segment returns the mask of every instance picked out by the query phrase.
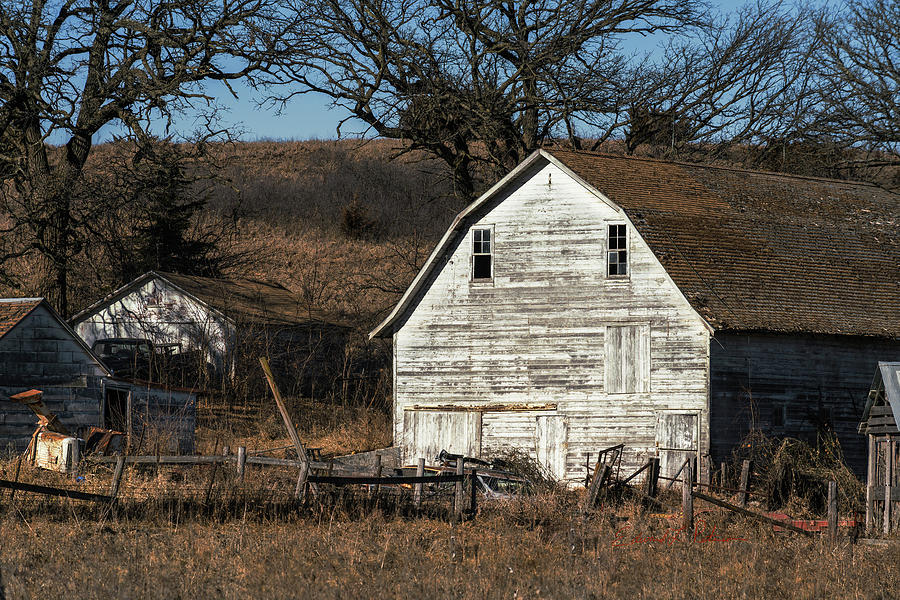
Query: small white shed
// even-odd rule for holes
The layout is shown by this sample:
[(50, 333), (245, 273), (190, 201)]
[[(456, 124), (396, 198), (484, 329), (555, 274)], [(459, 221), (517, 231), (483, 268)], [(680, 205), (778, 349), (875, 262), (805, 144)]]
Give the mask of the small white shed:
[(287, 360), (302, 364), (305, 385), (315, 385), (318, 378), (327, 377), (331, 363), (341, 358), (348, 328), (325, 319), (322, 314), (306, 305), (295, 295), (281, 285), (250, 279), (220, 279), (152, 271), (143, 275), (72, 317), (73, 328), (90, 347), (98, 339), (121, 338), (146, 338), (157, 344), (175, 344), (180, 352), (198, 352), (217, 376), (233, 377), (241, 360), (252, 359), (254, 372), (259, 369), (255, 359), (261, 352), (270, 356), (274, 366)]

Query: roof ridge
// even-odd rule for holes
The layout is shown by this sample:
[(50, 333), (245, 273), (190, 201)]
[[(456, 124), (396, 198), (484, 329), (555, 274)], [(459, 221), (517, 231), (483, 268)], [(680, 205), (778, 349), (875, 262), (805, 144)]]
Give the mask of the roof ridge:
[(45, 299), (42, 297), (28, 297), (24, 298), (0, 298), (0, 303), (17, 303), (36, 302), (40, 302)]
[(675, 160), (629, 155), (623, 155), (604, 152), (551, 147), (543, 149), (552, 154), (560, 152), (593, 157), (647, 162), (663, 164), (677, 165), (687, 167), (712, 169), (724, 171), (737, 172), (771, 176), (775, 177), (834, 183), (845, 185), (858, 185), (872, 187), (895, 193), (874, 183), (857, 180), (845, 180), (832, 178), (811, 176), (780, 172), (706, 163), (695, 163), (682, 160)]

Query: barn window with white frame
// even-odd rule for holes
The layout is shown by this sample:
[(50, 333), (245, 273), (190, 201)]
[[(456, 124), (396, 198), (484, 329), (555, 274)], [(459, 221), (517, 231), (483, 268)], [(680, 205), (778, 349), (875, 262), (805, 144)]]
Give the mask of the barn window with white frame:
[(608, 229), (608, 276), (613, 277), (627, 277), (628, 271), (627, 229), (625, 224), (609, 224)]
[(480, 227), (472, 229), (472, 277), (473, 281), (487, 281), (491, 280), (493, 275), (492, 252), (493, 248), (492, 229), (489, 227)]

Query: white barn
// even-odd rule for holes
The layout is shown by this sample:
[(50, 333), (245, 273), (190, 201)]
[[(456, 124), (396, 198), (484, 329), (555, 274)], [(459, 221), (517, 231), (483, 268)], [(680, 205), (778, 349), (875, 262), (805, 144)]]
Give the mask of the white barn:
[(90, 346), (98, 339), (121, 338), (149, 339), (158, 344), (176, 344), (181, 352), (197, 352), (217, 376), (232, 377), (243, 360), (255, 374), (259, 368), (257, 357), (271, 352), (273, 365), (287, 361), (299, 362), (305, 370), (303, 375), (306, 385), (314, 385), (317, 379), (327, 375), (331, 361), (342, 359), (347, 327), (326, 320), (320, 312), (305, 305), (297, 296), (278, 284), (250, 279), (220, 279), (152, 271), (139, 277), (72, 317), (73, 328)]
[(864, 447), (855, 432), (874, 362), (900, 356), (900, 243), (897, 236), (898, 197), (871, 185), (589, 153), (540, 149), (458, 215), (396, 307), (370, 336), (393, 338), (394, 438), (406, 461), (435, 455), (442, 449), (480, 457), (515, 447), (533, 454), (560, 480), (584, 478), (584, 454), (624, 442), (630, 466), (659, 454), (663, 473), (672, 473), (688, 455), (697, 457), (702, 474), (711, 461), (723, 460), (752, 426), (776, 435), (813, 436), (824, 427), (837, 432), (852, 465), (864, 464)]

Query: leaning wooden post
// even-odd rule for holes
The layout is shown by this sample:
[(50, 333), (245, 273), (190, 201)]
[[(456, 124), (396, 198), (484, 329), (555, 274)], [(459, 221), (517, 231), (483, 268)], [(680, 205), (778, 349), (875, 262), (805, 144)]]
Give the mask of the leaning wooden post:
[(239, 481), (243, 482), (245, 473), (246, 461), (246, 448), (243, 446), (239, 446), (237, 450), (237, 476)]
[(691, 462), (687, 462), (683, 471), (682, 489), (683, 526), (691, 533), (693, 529), (693, 495), (692, 490), (693, 474), (693, 470)]
[(883, 532), (889, 535), (891, 528), (892, 497), (893, 467), (893, 459), (895, 443), (892, 439), (885, 444), (886, 448), (885, 465), (884, 510), (884, 515)]
[[(464, 492), (464, 483), (460, 477), (460, 480), (456, 481), (455, 488), (454, 515), (457, 520), (462, 516)], [(460, 476), (464, 474), (464, 461), (462, 457), (456, 459), (456, 474)]]
[[(299, 490), (302, 488), (305, 494), (306, 484), (306, 479), (309, 473), (309, 458), (300, 440), (299, 435), (288, 413), (281, 396), (280, 391), (276, 383), (267, 359), (264, 357), (260, 357), (260, 362), (269, 386), (275, 399), (276, 405), (283, 419), (285, 426), (298, 454), (298, 458), (301, 464), (300, 475), (302, 481), (298, 480), (297, 489), (294, 494), (299, 496)], [(308, 487), (315, 492), (317, 488), (316, 484), (312, 484)]]
[(749, 488), (751, 468), (751, 460), (744, 460), (742, 464), (742, 468), (740, 481), (739, 504), (742, 507), (746, 508), (748, 501)]
[(116, 465), (112, 481), (109, 496), (114, 503), (117, 499), (125, 464), (125, 458), (122, 454), (116, 457)]
[(831, 543), (835, 543), (837, 539), (838, 513), (837, 481), (828, 481), (827, 511), (827, 523), (829, 539)]
[[(414, 502), (416, 509), (421, 508), (423, 492), (423, 484), (419, 482), (415, 484), (414, 498)], [(416, 476), (418, 478), (424, 477), (425, 458), (419, 458), (417, 463)]]

